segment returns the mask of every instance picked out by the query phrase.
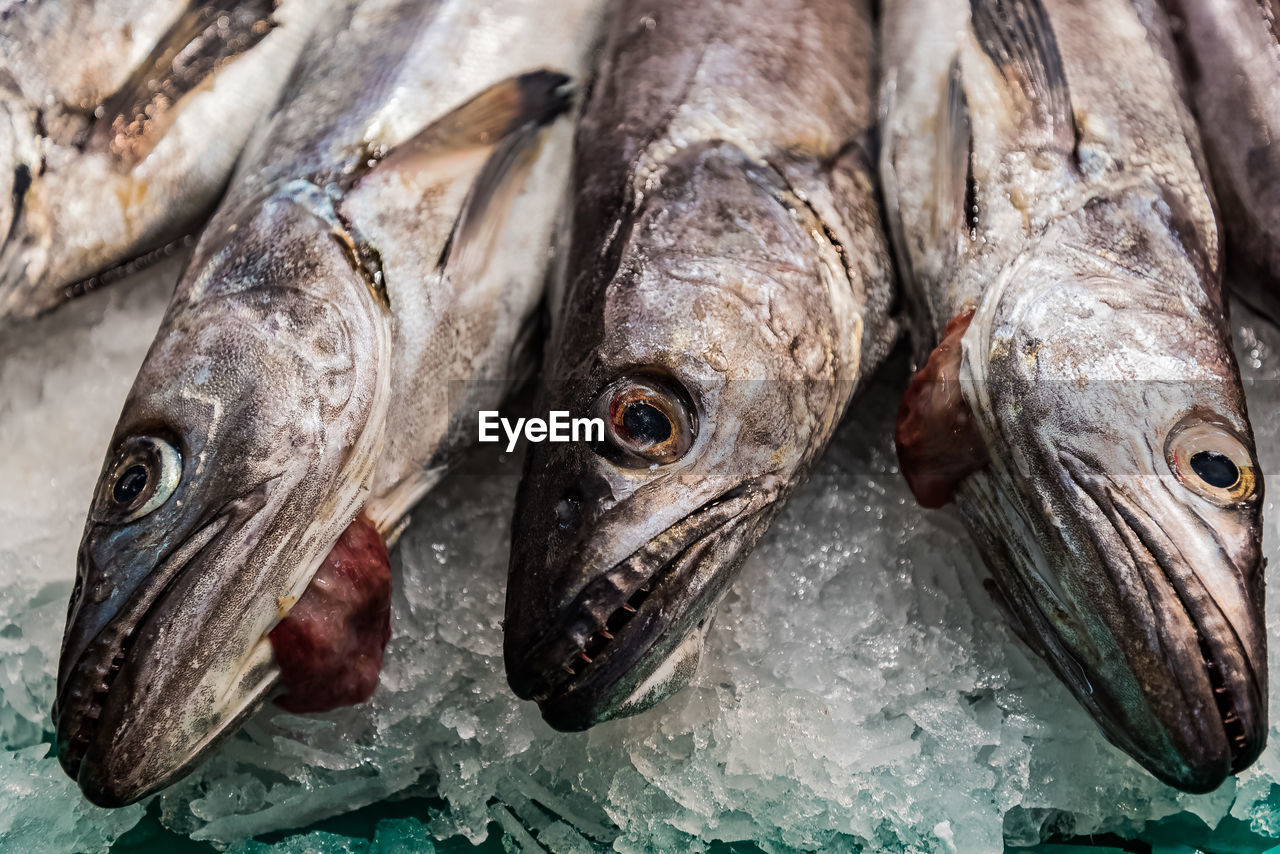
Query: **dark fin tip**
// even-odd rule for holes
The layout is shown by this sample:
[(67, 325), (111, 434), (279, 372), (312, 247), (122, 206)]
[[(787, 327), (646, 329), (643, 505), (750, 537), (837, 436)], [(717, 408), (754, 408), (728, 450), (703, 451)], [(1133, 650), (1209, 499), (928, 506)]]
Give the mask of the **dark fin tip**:
[(519, 88), (522, 107), (513, 123), (512, 127), (531, 122), (538, 125), (548, 124), (566, 112), (572, 102), (571, 78), (562, 73), (545, 70), (540, 70), (522, 75), (519, 79)]

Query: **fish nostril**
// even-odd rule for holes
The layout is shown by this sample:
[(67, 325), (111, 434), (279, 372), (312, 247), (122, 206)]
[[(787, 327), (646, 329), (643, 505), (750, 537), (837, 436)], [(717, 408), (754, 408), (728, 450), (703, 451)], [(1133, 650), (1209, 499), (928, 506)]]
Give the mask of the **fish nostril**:
[(558, 530), (567, 534), (572, 534), (578, 529), (581, 519), (582, 500), (580, 496), (574, 493), (568, 493), (555, 505), (555, 520)]

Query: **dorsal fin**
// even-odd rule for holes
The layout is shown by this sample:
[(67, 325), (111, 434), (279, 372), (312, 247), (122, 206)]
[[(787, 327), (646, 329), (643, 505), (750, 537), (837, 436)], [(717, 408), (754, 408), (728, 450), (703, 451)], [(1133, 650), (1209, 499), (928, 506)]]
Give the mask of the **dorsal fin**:
[(994, 64), (1017, 101), (1024, 125), (1041, 131), (1040, 144), (1069, 155), (1075, 149), (1077, 134), (1062, 60), (1048, 15), (1041, 0), (970, 0), (972, 28), (978, 43)]
[(173, 122), (180, 100), (210, 80), (226, 64), (256, 46), (276, 25), (272, 17), (277, 0), (215, 0), (198, 3), (193, 0), (125, 83), (101, 105), (99, 113), (84, 144), (86, 148), (109, 151), (126, 170), (146, 158)]

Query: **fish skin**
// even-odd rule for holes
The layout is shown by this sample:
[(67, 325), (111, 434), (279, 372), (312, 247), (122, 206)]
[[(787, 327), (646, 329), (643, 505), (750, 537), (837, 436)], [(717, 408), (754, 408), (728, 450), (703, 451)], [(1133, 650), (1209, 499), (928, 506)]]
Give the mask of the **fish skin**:
[[(281, 675), (267, 634), (286, 617), (344, 531), (362, 510), (385, 537), (474, 434), (457, 428), (463, 409), (496, 406), (508, 385), (510, 352), (541, 296), (553, 215), (567, 181), (569, 121), (555, 121), (569, 105), (560, 76), (540, 69), (579, 71), (603, 6), (598, 0), (436, 0), (349, 0), (335, 8), (307, 48), (286, 97), (249, 150), (235, 183), (200, 239), (128, 398), (111, 444), (83, 538), (60, 666), (55, 714), (62, 764), (92, 802), (111, 806), (133, 802), (185, 773), (275, 690)], [(174, 489), (150, 512), (130, 522), (114, 507), (131, 462), (126, 450), (161, 438), (171, 443), (182, 461)], [(148, 483), (167, 484), (162, 464), (152, 463)], [(511, 153), (514, 165), (486, 184)]]
[[(997, 599), (1020, 635), (1041, 654), (1113, 741), (1161, 780), (1188, 791), (1209, 791), (1254, 760), (1265, 743), (1267, 682), (1261, 539), (1262, 480), (1224, 313), (1218, 231), (1194, 125), (1183, 103), (1164, 19), (1148, 2), (1044, 0), (1060, 60), (1062, 85), (1055, 94), (1005, 83), (1039, 78), (1029, 74), (1004, 76), (975, 32), (968, 5), (938, 0), (895, 0), (884, 5), (881, 171), (890, 223), (923, 356), (952, 318), (972, 310), (956, 378), (990, 462), (958, 484), (956, 504), (986, 555)], [(1215, 491), (1188, 466), (1200, 448), (1228, 454), (1242, 474), (1239, 493)], [(975, 0), (996, 9), (1025, 4)], [(1065, 115), (1051, 115), (1065, 97)]]
[[(108, 0), (94, 3), (14, 3), (0, 13), (0, 240), (0, 321), (30, 318), (111, 277), (113, 270), (187, 235), (205, 218), (225, 187), (241, 150), (282, 89), (308, 31), (329, 0), (270, 0), (158, 0)], [(210, 19), (234, 20), (229, 48), (209, 56), (210, 68), (169, 92), (173, 103), (154, 101), (144, 134), (125, 147), (112, 129), (112, 108), (129, 107), (131, 86), (146, 90), (153, 82), (130, 77), (181, 29), (180, 22), (202, 10), (204, 22), (183, 60), (189, 68), (201, 49), (212, 51), (217, 42)], [(171, 84), (182, 76), (167, 64), (156, 81)]]
[[(532, 446), (517, 500), (504, 627), (508, 681), (519, 696), (538, 700), (543, 717), (555, 728), (574, 731), (649, 708), (691, 680), (713, 612), (745, 557), (827, 443), (854, 390), (882, 358), (897, 334), (890, 315), (892, 269), (875, 194), (867, 134), (874, 119), (871, 16), (867, 4), (816, 0), (682, 3), (669, 0), (630, 0), (619, 7), (577, 131), (569, 247), (558, 259), (538, 409), (591, 414), (612, 384), (636, 379), (663, 384), (667, 390), (635, 392), (679, 422), (682, 410), (697, 433), (685, 455), (650, 470), (645, 460), (621, 457), (619, 444), (546, 443)], [(643, 589), (663, 565), (672, 570), (647, 592)]]
[(1271, 0), (1161, 0), (1174, 25), (1173, 30), (1182, 57), (1187, 90), (1197, 116), (1223, 225), (1226, 249), (1226, 277), (1234, 291), (1271, 320), (1280, 323), (1280, 201), (1280, 151), (1274, 143), (1280, 131), (1280, 31), (1275, 17), (1280, 10)]

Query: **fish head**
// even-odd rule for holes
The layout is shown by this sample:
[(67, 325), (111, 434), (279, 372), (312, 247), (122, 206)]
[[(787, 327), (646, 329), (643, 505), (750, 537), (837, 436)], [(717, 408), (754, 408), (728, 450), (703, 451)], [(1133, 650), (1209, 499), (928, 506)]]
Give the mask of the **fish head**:
[(54, 713), (61, 763), (92, 802), (109, 807), (131, 803), (183, 774), (262, 703), (277, 678), (267, 634), (288, 612), (363, 501), (374, 465), (386, 400), (387, 335), (383, 309), (354, 266), (349, 248), (315, 212), (323, 199), (269, 198), (255, 217), (233, 230), (217, 220), (173, 300), (125, 404), (98, 482), (82, 541), (61, 656)]
[(988, 469), (963, 488), (992, 554), (1001, 596), (1018, 630), (1038, 648), (1111, 738), (1161, 780), (1188, 791), (1209, 791), (1258, 757), (1267, 732), (1266, 645), (1260, 515), (1264, 484), (1220, 301), (1207, 265), (1178, 238), (1177, 220), (1164, 200), (1139, 195), (1094, 203), (1046, 235), (1040, 250), (1016, 264), (1002, 298), (980, 306), (964, 338), (965, 397), (987, 436)]
[(622, 227), (616, 263), (600, 274), (593, 240), (578, 244), (581, 276), (608, 276), (586, 296), (569, 297), (572, 312), (550, 344), (539, 409), (598, 419), (603, 431), (591, 441), (533, 444), (517, 500), (504, 630), (507, 674), (515, 694), (538, 702), (544, 719), (559, 730), (576, 730), (648, 709), (687, 684), (695, 672), (713, 608), (837, 420), (849, 391), (833, 376), (838, 361), (830, 355), (836, 324), (820, 285), (812, 238), (780, 198), (776, 180), (730, 147), (715, 147), (675, 164)]

